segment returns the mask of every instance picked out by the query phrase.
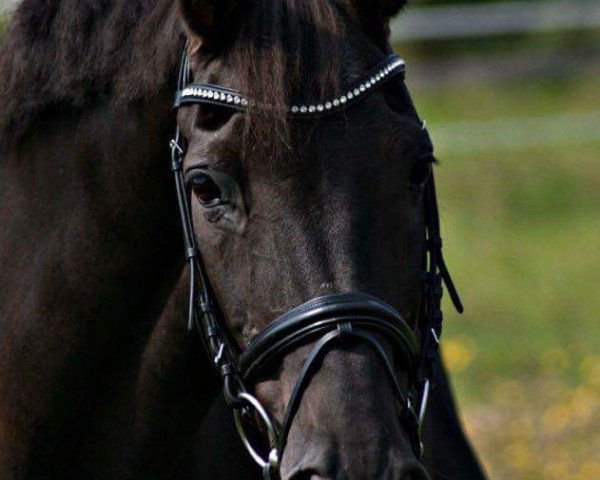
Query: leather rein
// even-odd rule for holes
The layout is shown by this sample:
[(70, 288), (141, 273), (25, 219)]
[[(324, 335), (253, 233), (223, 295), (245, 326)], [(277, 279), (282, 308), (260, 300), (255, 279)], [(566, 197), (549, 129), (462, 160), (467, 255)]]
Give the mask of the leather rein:
[[(232, 341), (218, 309), (217, 301), (212, 293), (194, 232), (189, 198), (185, 186), (183, 164), (186, 151), (185, 142), (178, 127), (170, 143), (172, 165), (185, 246), (185, 256), (190, 272), (188, 315), (188, 330), (196, 329), (200, 333), (209, 356), (222, 377), (225, 400), (234, 412), (236, 424), (243, 443), (252, 457), (262, 470), (264, 478), (273, 480), (279, 477), (279, 468), (290, 427), (303, 395), (326, 350), (348, 339), (367, 344), (376, 354), (397, 398), (400, 418), (409, 434), (414, 452), (420, 459), (423, 451), (421, 431), (429, 396), (432, 365), (437, 356), (442, 327), (443, 315), (441, 310), (442, 284), (446, 285), (455, 308), (462, 314), (463, 308), (443, 258), (437, 201), (433, 172), (429, 177), (424, 188), (425, 242), (422, 264), (422, 287), (418, 324), (420, 341), (399, 313), (392, 307), (376, 297), (362, 293), (335, 294), (313, 299), (293, 309), (274, 321), (242, 350)], [(266, 368), (294, 349), (314, 342), (299, 374), (281, 424), (277, 424), (247, 387), (257, 381)], [(297, 103), (288, 108), (289, 116), (307, 119), (339, 113), (378, 89), (391, 78), (398, 77), (404, 80), (405, 62), (396, 55), (389, 55), (357, 82), (332, 99), (317, 103)], [(191, 82), (192, 74), (188, 55), (185, 48), (181, 60), (174, 109), (199, 103), (242, 112), (255, 108), (266, 109), (270, 108), (232, 89), (216, 85)], [(260, 419), (269, 443), (269, 450), (266, 456), (255, 447), (246, 432), (246, 426), (253, 413)], [(409, 388), (403, 388), (395, 373), (394, 364), (374, 334), (382, 335), (393, 346), (394, 356), (409, 374)], [(425, 156), (433, 156), (433, 146), (424, 123), (417, 118), (422, 127), (422, 140), (426, 146)]]

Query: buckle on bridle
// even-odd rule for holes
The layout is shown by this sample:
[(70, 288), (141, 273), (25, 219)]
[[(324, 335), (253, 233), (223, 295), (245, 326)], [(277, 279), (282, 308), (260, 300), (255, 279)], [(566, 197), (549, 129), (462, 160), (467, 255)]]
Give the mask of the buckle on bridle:
[(169, 143), (169, 146), (171, 150), (171, 167), (173, 172), (177, 172), (181, 171), (182, 165), (183, 164), (182, 160), (185, 153), (184, 149), (178, 142), (177, 138), (172, 138)]
[(214, 357), (213, 361), (215, 365), (219, 365), (223, 357), (225, 349), (225, 345), (224, 343), (220, 343), (218, 350), (215, 356)]
[(182, 155), (185, 153), (183, 149), (176, 139), (171, 139), (169, 143), (169, 145), (173, 154), (177, 154)]
[(429, 398), (430, 386), (430, 379), (425, 379), (423, 386), (423, 390), (421, 396), (421, 402), (419, 408), (418, 421), (419, 431), (423, 430), (422, 429)]

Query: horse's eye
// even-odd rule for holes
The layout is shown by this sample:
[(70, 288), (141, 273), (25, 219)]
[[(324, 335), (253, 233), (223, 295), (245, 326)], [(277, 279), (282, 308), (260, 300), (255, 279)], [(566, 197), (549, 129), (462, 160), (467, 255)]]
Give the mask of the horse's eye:
[(197, 200), (203, 205), (208, 206), (219, 204), (222, 200), (222, 194), (221, 190), (211, 177), (205, 173), (197, 173), (190, 181), (190, 186), (193, 193)]
[(410, 174), (409, 182), (412, 186), (423, 187), (429, 178), (432, 170), (432, 166), (430, 162), (422, 161), (418, 161), (414, 166)]

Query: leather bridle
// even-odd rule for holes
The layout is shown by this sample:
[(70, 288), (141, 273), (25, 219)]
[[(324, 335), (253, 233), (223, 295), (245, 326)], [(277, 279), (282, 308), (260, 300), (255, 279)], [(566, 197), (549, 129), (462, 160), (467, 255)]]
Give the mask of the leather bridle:
[[(418, 325), (420, 331), (419, 340), (407, 323), (395, 309), (376, 297), (362, 293), (333, 294), (313, 299), (293, 309), (274, 321), (242, 350), (231, 338), (223, 322), (208, 280), (194, 233), (188, 194), (185, 187), (183, 168), (186, 146), (178, 128), (171, 142), (172, 164), (184, 237), (186, 257), (190, 273), (188, 329), (196, 328), (203, 338), (208, 353), (223, 379), (225, 400), (234, 411), (240, 437), (254, 460), (262, 468), (265, 479), (276, 479), (279, 474), (279, 466), (291, 424), (300, 404), (304, 392), (326, 351), (349, 340), (365, 343), (376, 353), (398, 400), (400, 418), (410, 437), (414, 452), (419, 458), (422, 454), (421, 430), (429, 395), (432, 364), (437, 356), (443, 317), (441, 309), (442, 283), (446, 284), (455, 308), (462, 313), (463, 308), (444, 261), (434, 178), (430, 175), (424, 187), (425, 247), (422, 264), (422, 286)], [(277, 425), (247, 387), (260, 379), (266, 368), (294, 349), (314, 342), (299, 374), (281, 424)], [(378, 89), (393, 76), (404, 78), (405, 64), (399, 57), (391, 54), (343, 93), (327, 101), (310, 104), (294, 104), (288, 108), (289, 116), (306, 119), (339, 113)], [(228, 88), (212, 84), (192, 83), (189, 59), (185, 48), (181, 59), (175, 108), (193, 104), (202, 104), (244, 112), (252, 108), (266, 110), (271, 108)], [(245, 420), (253, 412), (260, 418), (268, 438), (270, 449), (266, 459), (257, 451), (246, 433)], [(393, 348), (395, 361), (408, 373), (408, 387), (403, 387), (394, 370), (395, 362), (390, 358), (379, 341), (383, 336)], [(424, 123), (417, 119), (422, 128), (423, 156), (433, 156), (433, 146)]]

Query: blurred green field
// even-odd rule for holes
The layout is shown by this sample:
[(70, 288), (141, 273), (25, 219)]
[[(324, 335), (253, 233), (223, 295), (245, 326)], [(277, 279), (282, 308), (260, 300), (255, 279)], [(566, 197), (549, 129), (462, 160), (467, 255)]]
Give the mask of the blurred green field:
[(447, 302), (444, 353), (450, 367), (466, 426), (490, 475), (493, 479), (558, 479), (591, 480), (600, 478), (600, 418), (598, 411), (600, 396), (600, 296), (597, 291), (600, 280), (600, 145), (599, 122), (589, 125), (590, 121), (600, 119), (600, 89), (595, 76), (579, 74), (570, 78), (531, 80), (419, 91), (414, 89), (415, 102), (423, 117), (427, 119), (441, 161), (437, 170), (446, 255), (466, 306), (466, 314), (458, 316)]

